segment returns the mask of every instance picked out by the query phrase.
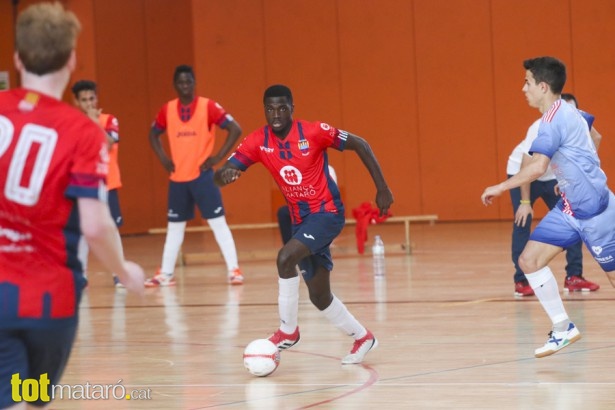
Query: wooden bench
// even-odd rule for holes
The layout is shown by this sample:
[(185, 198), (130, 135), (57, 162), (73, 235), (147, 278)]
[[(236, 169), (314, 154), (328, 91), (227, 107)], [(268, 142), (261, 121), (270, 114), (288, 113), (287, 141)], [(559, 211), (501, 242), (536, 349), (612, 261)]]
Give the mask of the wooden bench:
[[(414, 215), (412, 216), (396, 216), (390, 217), (382, 223), (385, 224), (404, 223), (405, 235), (404, 249), (407, 254), (411, 254), (410, 229), (410, 222), (429, 222), (432, 226), (439, 217), (436, 215)], [(352, 220), (355, 225), (357, 220)]]
[[(404, 242), (402, 245), (404, 252), (409, 255), (412, 253), (410, 230), (410, 223), (415, 222), (429, 222), (432, 226), (438, 219), (438, 215), (410, 215), (408, 216), (394, 216), (389, 218), (380, 224), (404, 224)], [(267, 229), (278, 228), (278, 224), (274, 222), (268, 223), (231, 224), (229, 224), (230, 231), (244, 230)], [(180, 254), (178, 258), (180, 264), (184, 264), (189, 261), (206, 261), (208, 258), (196, 254), (186, 255), (180, 249)], [(186, 232), (202, 232), (211, 231), (210, 226), (204, 225), (202, 226), (190, 226), (186, 228)], [(167, 228), (153, 228), (148, 230), (148, 234), (166, 234)], [(356, 225), (356, 219), (346, 219), (346, 225)], [(252, 256), (258, 256), (253, 251)], [(217, 253), (214, 258), (220, 258)]]

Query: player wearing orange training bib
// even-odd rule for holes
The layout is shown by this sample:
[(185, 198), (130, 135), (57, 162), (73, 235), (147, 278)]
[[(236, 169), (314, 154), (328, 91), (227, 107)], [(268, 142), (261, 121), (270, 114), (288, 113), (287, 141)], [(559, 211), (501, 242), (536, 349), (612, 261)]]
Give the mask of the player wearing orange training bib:
[[(119, 229), (123, 224), (123, 218), (120, 207), (118, 190), (122, 187), (118, 160), (119, 144), (119, 123), (116, 117), (110, 114), (104, 114), (98, 106), (97, 84), (89, 80), (81, 80), (74, 83), (71, 89), (73, 94), (76, 106), (85, 114), (103, 129), (108, 144), (109, 164), (108, 174), (106, 179), (108, 192), (108, 203), (112, 218)], [(84, 273), (87, 272), (87, 263), (89, 250), (84, 240), (79, 245), (79, 256), (84, 265)], [(117, 276), (113, 274), (114, 285), (118, 288), (123, 287)]]
[[(195, 76), (192, 67), (180, 64), (176, 69), (173, 77), (177, 98), (168, 102), (162, 107), (152, 125), (149, 136), (150, 143), (163, 166), (169, 173), (168, 206), (168, 225), (161, 266), (156, 275), (145, 282), (147, 287), (175, 286), (174, 271), (177, 257), (184, 238), (186, 222), (194, 218), (194, 209), (197, 205), (202, 216), (208, 223), (220, 248), (227, 266), (229, 284), (241, 285), (244, 279), (239, 267), (234, 239), (226, 221), (220, 190), (213, 182), (213, 166), (222, 160), (233, 147), (241, 134), (241, 127), (225, 109), (213, 100), (195, 95)], [(215, 141), (215, 126), (227, 131), (226, 140), (216, 155), (212, 155)], [(170, 158), (164, 150), (160, 138), (165, 132), (169, 141)]]

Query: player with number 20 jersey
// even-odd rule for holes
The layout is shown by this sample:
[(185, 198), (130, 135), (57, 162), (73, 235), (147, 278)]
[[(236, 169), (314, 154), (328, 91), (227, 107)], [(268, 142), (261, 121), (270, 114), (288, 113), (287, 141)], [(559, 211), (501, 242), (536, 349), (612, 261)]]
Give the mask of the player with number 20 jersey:
[(81, 264), (77, 257), (77, 245), (81, 234), (77, 214), (76, 199), (80, 197), (104, 200), (106, 192), (105, 181), (108, 165), (107, 143), (100, 127), (76, 109), (44, 94), (24, 89), (14, 89), (0, 94), (0, 191), (4, 195), (0, 205), (0, 300), (2, 304), (0, 326), (21, 327), (43, 327), (46, 323), (75, 322), (79, 297), (84, 283)]

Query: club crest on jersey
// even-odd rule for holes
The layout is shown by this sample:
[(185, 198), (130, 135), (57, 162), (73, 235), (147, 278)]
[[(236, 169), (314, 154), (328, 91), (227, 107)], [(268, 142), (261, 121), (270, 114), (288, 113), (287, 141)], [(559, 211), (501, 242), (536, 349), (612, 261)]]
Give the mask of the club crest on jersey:
[(309, 142), (306, 140), (300, 140), (298, 143), (298, 147), (300, 150), (302, 154), (302, 156), (306, 156), (309, 155)]
[(288, 185), (300, 185), (302, 181), (302, 175), (300, 171), (296, 168), (292, 166), (285, 166), (279, 170), (280, 175)]

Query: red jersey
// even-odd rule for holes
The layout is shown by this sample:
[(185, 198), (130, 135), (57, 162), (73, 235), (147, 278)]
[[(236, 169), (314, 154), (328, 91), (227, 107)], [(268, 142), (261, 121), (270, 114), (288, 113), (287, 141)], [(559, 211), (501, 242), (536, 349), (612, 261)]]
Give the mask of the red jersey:
[(244, 172), (253, 163), (261, 162), (269, 171), (278, 185), (289, 206), (294, 224), (298, 224), (309, 214), (321, 212), (343, 213), (344, 210), (337, 185), (330, 176), (328, 166), (327, 148), (331, 147), (340, 151), (344, 149), (348, 133), (321, 122), (309, 122), (297, 120), (293, 122), (291, 130), (284, 140), (277, 138), (267, 126), (247, 135), (229, 159), (235, 165)]
[(160, 131), (166, 131), (171, 152), (171, 157), (175, 165), (175, 170), (170, 176), (171, 180), (177, 182), (186, 182), (196, 179), (200, 174), (200, 167), (211, 154), (214, 146), (214, 124), (224, 128), (226, 122), (232, 119), (220, 105), (214, 101), (203, 97), (197, 97), (188, 105), (182, 105), (178, 98), (165, 104), (159, 112), (153, 126)]
[(77, 247), (81, 235), (76, 200), (81, 197), (105, 199), (106, 191), (105, 181), (108, 165), (108, 152), (106, 139), (100, 127), (75, 108), (55, 99), (23, 88), (0, 93), (0, 327), (41, 326), (75, 320), (81, 290), (83, 286), (82, 266), (77, 257)]

